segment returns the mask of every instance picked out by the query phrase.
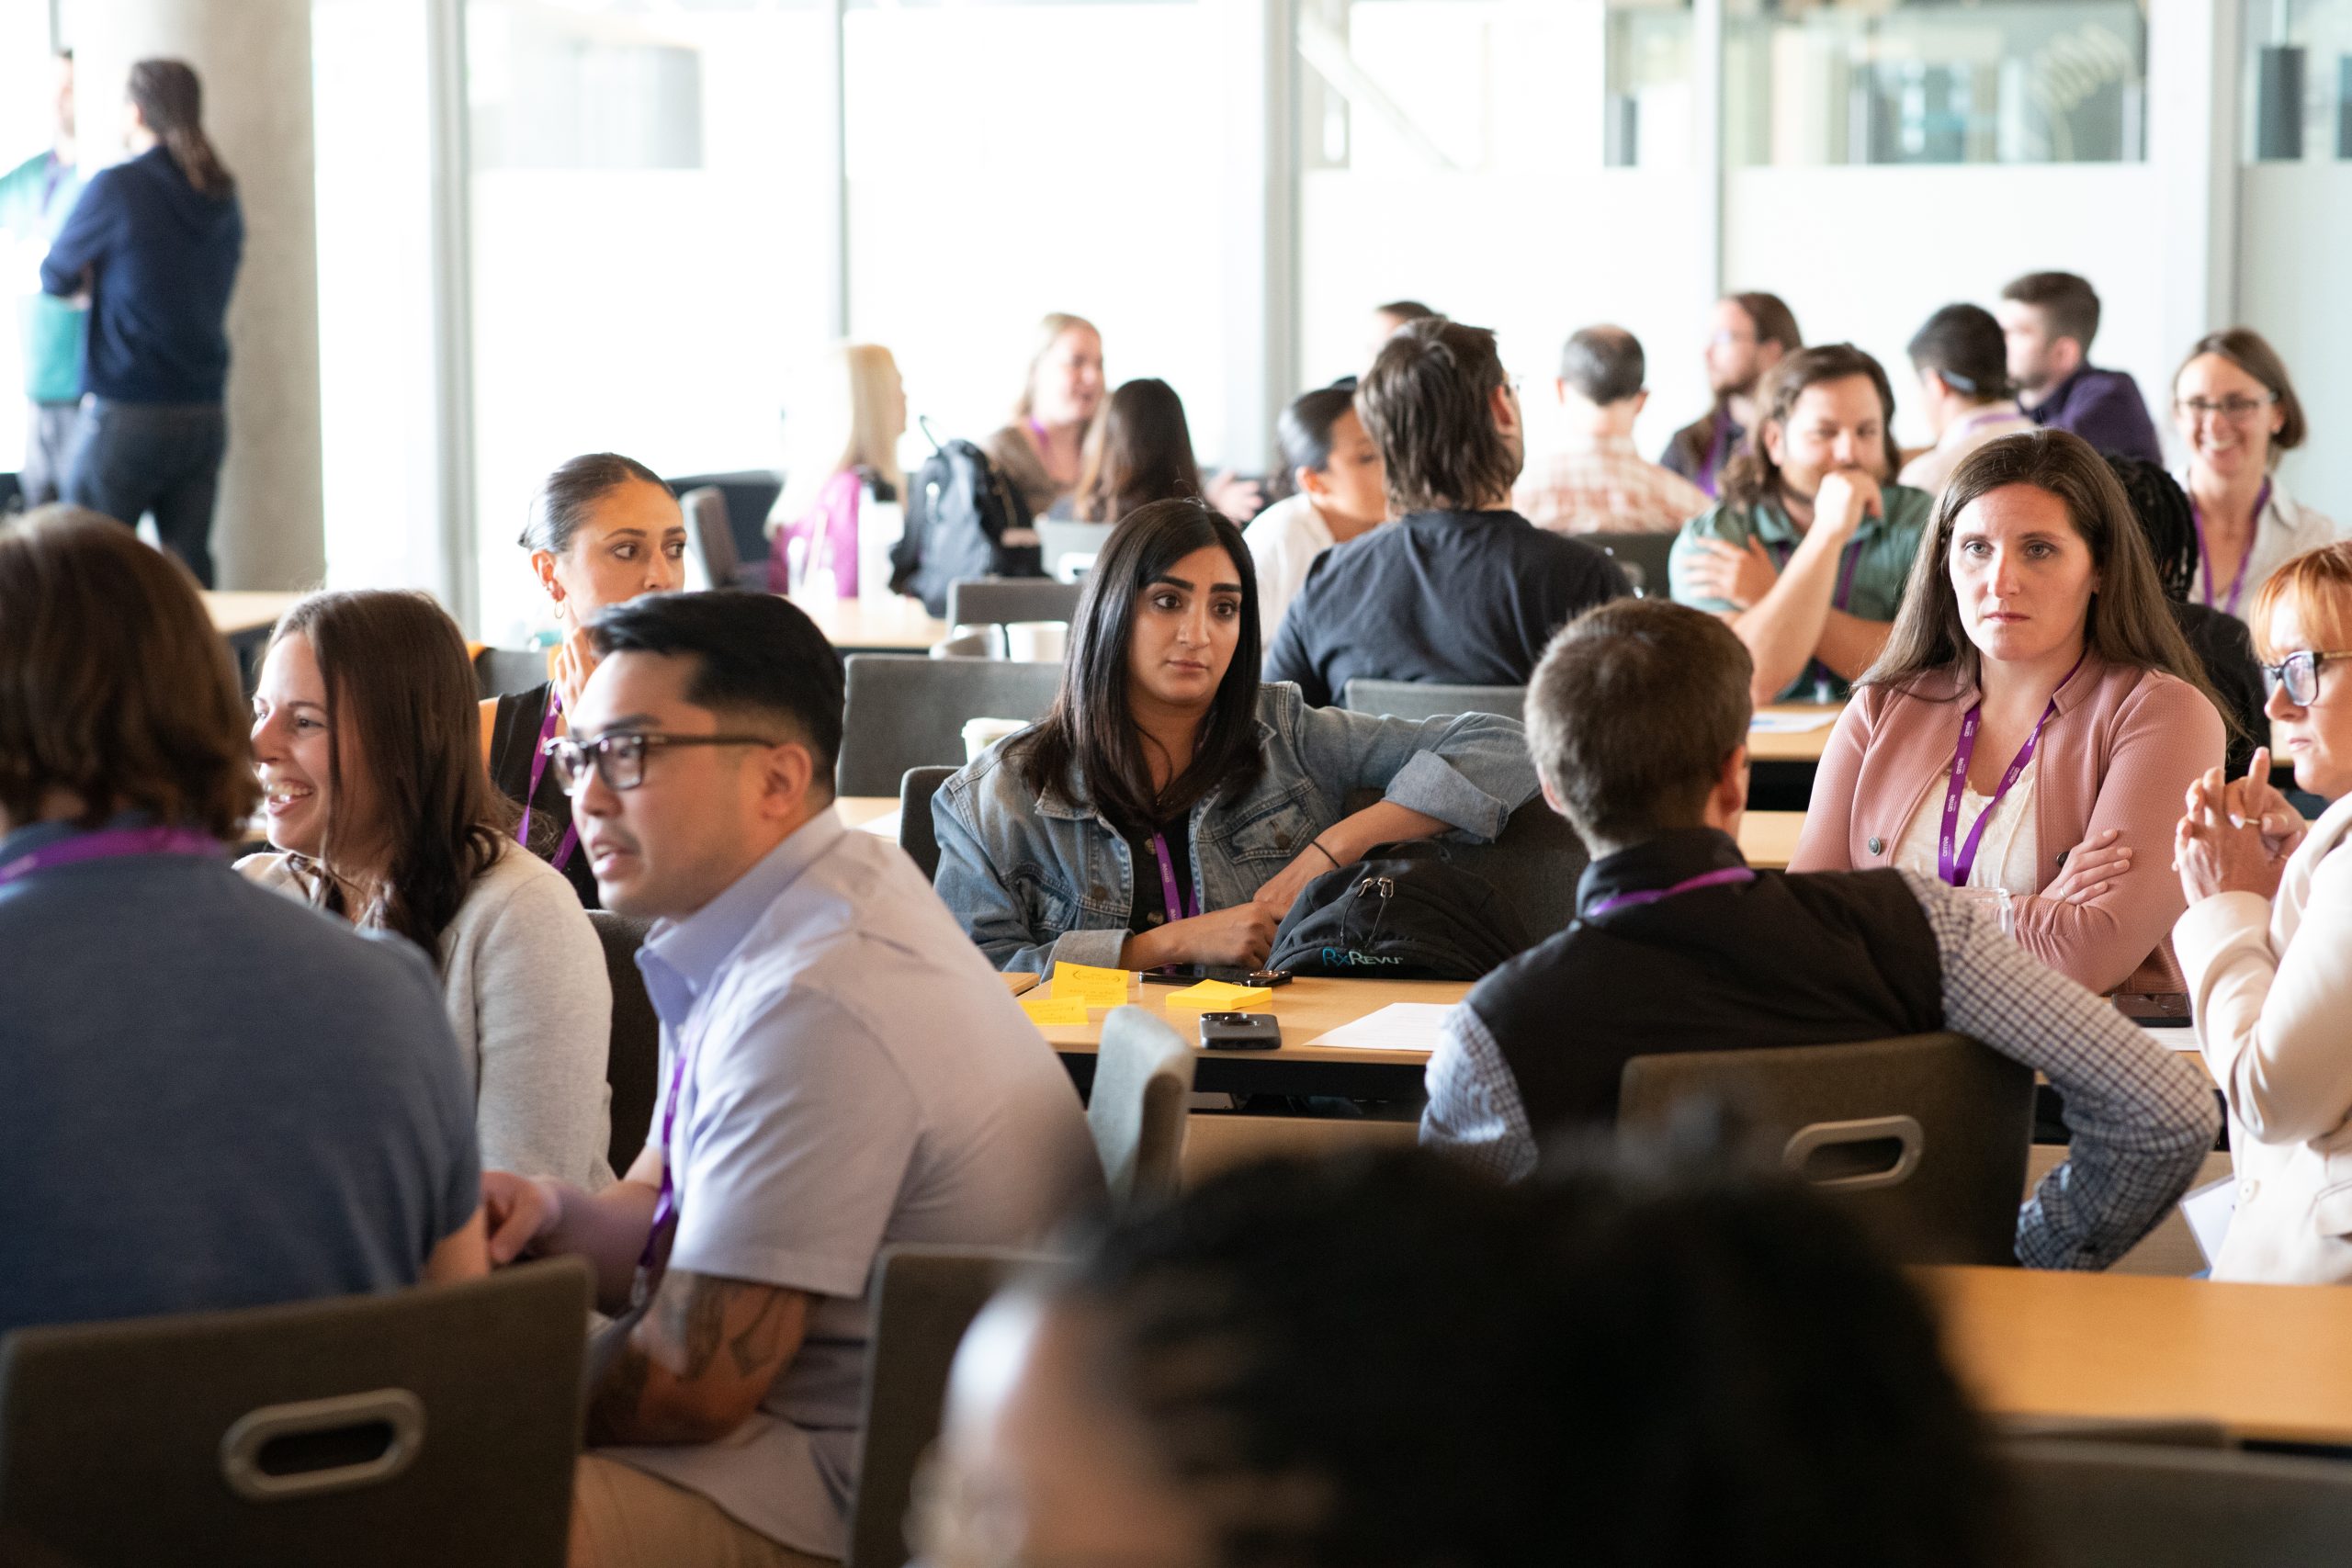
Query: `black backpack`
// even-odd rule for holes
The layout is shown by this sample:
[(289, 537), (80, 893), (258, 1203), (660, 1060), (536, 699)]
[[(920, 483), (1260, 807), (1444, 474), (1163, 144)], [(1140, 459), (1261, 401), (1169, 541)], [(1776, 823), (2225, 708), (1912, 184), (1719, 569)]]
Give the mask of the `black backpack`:
[(1323, 874), (1306, 886), (1276, 932), (1268, 967), (1306, 975), (1475, 981), (1533, 944), (1521, 919), (1492, 883), (1452, 863), (1445, 846), (1432, 840), (1376, 845), (1361, 862)]
[(934, 449), (910, 484), (904, 536), (890, 550), (892, 592), (918, 596), (933, 616), (944, 616), (949, 584), (956, 581), (989, 577), (1043, 577), (1042, 557), (1025, 499), (995, 468), (978, 445), (959, 438), (940, 443), (933, 439)]

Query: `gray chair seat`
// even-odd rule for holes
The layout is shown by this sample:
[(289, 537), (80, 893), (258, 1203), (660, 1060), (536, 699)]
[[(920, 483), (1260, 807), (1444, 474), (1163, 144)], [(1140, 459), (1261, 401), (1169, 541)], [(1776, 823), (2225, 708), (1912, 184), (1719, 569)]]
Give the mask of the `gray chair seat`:
[(1070, 622), (1074, 617), (1081, 591), (1080, 587), (1045, 578), (985, 578), (957, 580), (948, 585), (946, 621), (952, 626), (1041, 622)]
[(1495, 715), (1521, 721), (1523, 717), (1526, 688), (1520, 686), (1487, 686), (1377, 680), (1359, 678), (1349, 681), (1343, 689), (1340, 705), (1347, 710), (1413, 720), (1470, 713)]
[(1128, 1004), (1110, 1010), (1104, 1021), (1086, 1115), (1115, 1205), (1146, 1202), (1174, 1194), (1179, 1184), (1185, 1136), (1188, 1097), (1193, 1087), (1197, 1053), (1162, 1017), (1142, 1007)]
[(1586, 542), (1604, 550), (1616, 560), (1638, 595), (1665, 598), (1670, 596), (1668, 564), (1671, 550), (1679, 532), (1641, 532), (1634, 533), (1595, 533), (1578, 536)]
[(910, 768), (902, 778), (899, 793), (899, 843), (928, 881), (935, 880), (939, 855), (932, 805), (936, 793), (957, 770), (949, 766)]
[(474, 657), (473, 663), (480, 697), (488, 699), (530, 692), (548, 682), (547, 652), (539, 649), (511, 649), (486, 646)]
[(610, 1092), (608, 1160), (616, 1174), (625, 1174), (647, 1145), (659, 1089), (660, 1025), (635, 958), (651, 923), (607, 910), (588, 912), (602, 944), (613, 1001), (606, 1074)]
[(1059, 686), (1063, 667), (1057, 664), (854, 653), (845, 661), (844, 735), (837, 765), (836, 788), (843, 795), (881, 795), (898, 793), (906, 772), (915, 767), (961, 765), (965, 760), (963, 726), (976, 716), (1035, 721), (1046, 715)]
[(2020, 1541), (2030, 1542), (2038, 1568), (2199, 1568), (2226, 1563), (2259, 1564), (2266, 1568), (2335, 1568), (2352, 1552), (2352, 1468), (2339, 1460), (2154, 1446), (2018, 1440), (2000, 1447), (2015, 1496)]

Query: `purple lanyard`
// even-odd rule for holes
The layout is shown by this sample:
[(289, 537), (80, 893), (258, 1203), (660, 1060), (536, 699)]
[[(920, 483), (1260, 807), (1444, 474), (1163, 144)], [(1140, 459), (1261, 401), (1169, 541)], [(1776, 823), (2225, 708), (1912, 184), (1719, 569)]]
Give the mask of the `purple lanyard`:
[[(532, 806), (549, 761), (548, 749), (563, 711), (560, 691), (551, 681), (548, 687), (548, 705), (529, 773), (522, 818), (516, 829), (515, 840), (526, 848)], [(568, 823), (550, 863), (559, 872), (564, 867), (576, 845), (578, 837), (576, 823)]]
[(1154, 833), (1152, 842), (1161, 880), (1166, 920), (1171, 922), (1179, 919), (1193, 918), (1198, 912), (1188, 889), (1181, 897), (1170, 854), (1163, 833)]
[[(2252, 516), (2254, 525), (2222, 608), (2225, 614), (2236, 616), (2261, 517), (2270, 500), (2271, 483), (2266, 479), (2255, 502)], [(2197, 534), (2200, 571), (2204, 579), (2204, 605), (2209, 608), (2215, 607), (2213, 577), (2201, 510), (2192, 499), (2192, 517)]]
[(2057, 694), (2082, 666), (2085, 653), (2061, 682), (2025, 742), (2005, 772), (1963, 841), (1955, 846), (1957, 822), (1981, 716), (1982, 698), (1964, 716), (1947, 788), (1939, 840), (1939, 875), (1945, 884), (1956, 887), (1965, 886), (1973, 870), (1985, 829), (2007, 793), (2013, 787), (2031, 760), (2043, 728), (2057, 712)]
[(0, 886), (6, 886), (49, 868), (94, 860), (153, 855), (220, 856), (223, 846), (211, 836), (190, 829), (168, 827), (99, 830), (33, 850), (0, 866)]
[(1596, 919), (1624, 908), (1653, 904), (1690, 892), (1712, 886), (1747, 883), (1756, 881), (1756, 872), (1746, 866), (1733, 866), (1702, 874), (1661, 889), (1617, 894), (1596, 901), (1583, 912), (1582, 919)]
[[(1833, 599), (1833, 607), (1842, 612), (1847, 609), (1859, 558), (1860, 541), (1858, 537), (1849, 543), (1841, 553), (1841, 563)], [(1796, 547), (1784, 540), (1770, 547), (1777, 569), (1784, 572)]]
[(1731, 423), (1728, 409), (1718, 408), (1713, 421), (1710, 442), (1703, 463), (1697, 477), (1697, 483), (1711, 499), (1717, 497), (1719, 467)]
[(665, 1261), (664, 1231), (674, 1223), (678, 1207), (673, 1173), (672, 1135), (691, 1054), (681, 1041), (662, 1119), (660, 1143), (663, 1157), (663, 1167), (648, 1237), (639, 1258), (639, 1267), (650, 1274)]
[(1960, 421), (1951, 432), (1947, 434), (1963, 435), (1968, 432), (1985, 424), (2019, 416), (2010, 410), (1996, 408), (1983, 411)]

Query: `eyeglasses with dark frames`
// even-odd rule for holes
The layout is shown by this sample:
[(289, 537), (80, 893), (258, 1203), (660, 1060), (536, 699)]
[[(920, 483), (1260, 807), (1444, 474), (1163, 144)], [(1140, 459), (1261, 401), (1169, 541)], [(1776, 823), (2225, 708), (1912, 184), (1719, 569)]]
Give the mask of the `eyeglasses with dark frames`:
[(642, 784), (648, 753), (659, 748), (691, 746), (741, 746), (763, 748), (786, 743), (781, 739), (732, 734), (684, 735), (646, 730), (629, 730), (607, 734), (586, 743), (565, 738), (551, 738), (544, 747), (559, 783), (568, 794), (576, 790), (592, 765), (605, 786), (617, 792), (633, 790)]
[(2352, 658), (2352, 650), (2301, 650), (2289, 655), (2278, 663), (2263, 665), (2262, 670), (2269, 685), (2276, 689), (2283, 689), (2289, 700), (2299, 706), (2308, 706), (2317, 699), (2320, 666), (2328, 660)]

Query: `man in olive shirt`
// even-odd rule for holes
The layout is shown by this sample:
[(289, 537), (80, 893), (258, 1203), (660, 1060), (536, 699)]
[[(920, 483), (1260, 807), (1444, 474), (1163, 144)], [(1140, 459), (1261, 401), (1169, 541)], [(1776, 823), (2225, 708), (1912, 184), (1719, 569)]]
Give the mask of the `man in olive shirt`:
[(1722, 505), (1687, 525), (1672, 548), (1669, 570), (1673, 599), (1724, 616), (1749, 650), (1754, 662), (1753, 700), (1841, 699), (1883, 648), (1934, 500), (1927, 492), (1891, 482), (1900, 461), (1890, 430), (1894, 402), (1886, 373), (1874, 358), (1849, 344), (1806, 348), (1786, 358), (1766, 385), (1767, 403), (1750, 441), (1725, 473)]

